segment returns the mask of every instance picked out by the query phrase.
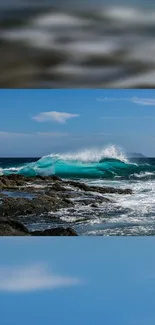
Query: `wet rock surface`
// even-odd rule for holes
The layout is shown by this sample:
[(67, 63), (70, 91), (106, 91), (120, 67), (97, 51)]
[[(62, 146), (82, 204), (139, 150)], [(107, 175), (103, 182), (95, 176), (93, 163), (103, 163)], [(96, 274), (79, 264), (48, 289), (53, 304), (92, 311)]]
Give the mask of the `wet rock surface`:
[(110, 193), (127, 194), (132, 194), (132, 190), (130, 189), (118, 189), (110, 187), (105, 187), (93, 186), (89, 186), (83, 183), (70, 181), (68, 183), (73, 186), (85, 191), (97, 192), (103, 194)]
[[(40, 176), (32, 177), (27, 177), (20, 175), (15, 174), (7, 176), (0, 176), (0, 207), (1, 233), (7, 234), (12, 232), (12, 236), (16, 232), (20, 235), (31, 235), (33, 229), (33, 236), (44, 236), (53, 235), (60, 236), (60, 235), (69, 236), (74, 235), (74, 230), (71, 231), (72, 227), (72, 221), (76, 223), (83, 220), (93, 219), (93, 213), (98, 213), (99, 205), (103, 205), (105, 212), (107, 206), (113, 204), (113, 197), (106, 197), (107, 194), (127, 195), (131, 195), (132, 191), (129, 189), (119, 189), (110, 187), (90, 186), (84, 183), (74, 180), (63, 180), (56, 176), (50, 176), (44, 177)], [(21, 227), (20, 229), (20, 221), (28, 228)], [(9, 221), (4, 224), (4, 218)], [(43, 228), (38, 226), (38, 224), (43, 225)], [(85, 209), (81, 212), (80, 208)], [(52, 229), (46, 229), (50, 227), (52, 226)], [(11, 218), (12, 222), (7, 218)], [(71, 223), (67, 222), (71, 219)], [(67, 228), (63, 228), (65, 224)], [(57, 228), (54, 231), (53, 228)]]
[(29, 236), (30, 234), (26, 227), (23, 224), (18, 221), (8, 218), (0, 217), (0, 236)]
[(76, 231), (69, 227), (65, 229), (64, 227), (56, 227), (58, 228), (51, 229), (47, 229), (43, 231), (35, 231), (31, 232), (31, 235), (34, 236), (78, 236), (76, 232)]
[(33, 177), (26, 177), (22, 175), (13, 174), (11, 175), (6, 176), (4, 175), (0, 176), (0, 189), (17, 188), (17, 187), (26, 185), (29, 182), (36, 184), (44, 181), (45, 183), (51, 181), (61, 181), (61, 179), (59, 177), (55, 176), (45, 177), (41, 176)]
[(67, 227), (69, 228), (60, 227), (47, 229), (43, 231), (36, 231), (30, 232), (21, 222), (8, 218), (1, 217), (0, 220), (0, 236), (78, 236), (76, 232), (71, 228)]

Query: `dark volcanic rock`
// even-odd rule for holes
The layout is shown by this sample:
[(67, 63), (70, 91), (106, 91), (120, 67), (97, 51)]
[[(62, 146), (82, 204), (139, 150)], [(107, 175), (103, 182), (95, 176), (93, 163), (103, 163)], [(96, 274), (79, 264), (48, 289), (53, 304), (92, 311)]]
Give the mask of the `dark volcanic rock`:
[(54, 175), (52, 176), (44, 176), (26, 177), (22, 175), (12, 174), (13, 175), (5, 176), (0, 176), (0, 188), (3, 189), (22, 186), (26, 185), (29, 181), (32, 184), (40, 183), (45, 183), (45, 185), (51, 184), (51, 180), (53, 183), (50, 187), (51, 190), (57, 192), (62, 192), (66, 190), (65, 186), (68, 185), (78, 188), (83, 191), (88, 192), (93, 191), (104, 194), (109, 193), (128, 194), (132, 194), (132, 190), (130, 189), (118, 189), (110, 187), (106, 187), (90, 186), (80, 182), (76, 181), (64, 181), (60, 178)]
[(88, 199), (86, 198), (78, 200), (77, 198), (76, 202), (77, 202), (81, 204), (81, 205), (85, 205), (85, 206), (89, 205), (93, 207), (98, 207), (97, 204), (97, 203), (102, 204), (103, 202), (105, 203), (109, 203), (113, 201), (109, 199), (104, 197), (96, 197), (95, 200), (92, 196), (92, 198), (88, 198)]
[[(2, 191), (0, 194), (0, 215), (4, 217), (8, 217), (12, 218), (19, 217), (26, 217), (28, 221), (32, 216), (35, 221), (39, 220), (39, 218), (44, 218), (45, 215), (51, 212), (54, 212), (64, 208), (70, 208), (75, 206), (77, 202), (81, 202), (82, 205), (87, 205), (106, 202), (105, 203), (113, 202), (111, 199), (104, 197), (104, 194), (114, 194), (112, 193), (121, 194), (132, 194), (132, 189), (120, 189), (109, 187), (90, 186), (86, 184), (77, 181), (67, 180), (63, 180), (56, 176), (45, 176), (27, 177), (20, 175), (13, 174), (8, 176), (0, 176), (0, 187)], [(26, 192), (24, 194), (30, 193), (34, 194), (28, 198), (24, 197), (16, 197), (15, 193), (11, 198), (11, 194), (7, 195), (3, 194), (4, 188), (7, 194), (7, 190), (18, 191), (24, 190)], [(41, 188), (35, 187), (36, 183), (38, 185), (42, 185)], [(91, 207), (97, 208), (95, 205)], [(28, 184), (31, 187), (27, 187)]]
[(56, 228), (47, 229), (43, 231), (37, 231), (29, 232), (27, 228), (20, 222), (9, 218), (5, 218), (1, 217), (0, 220), (0, 236), (78, 236), (76, 232), (71, 228), (58, 227)]
[[(92, 217), (93, 219), (93, 213), (99, 213), (99, 205), (103, 203), (105, 204), (104, 209), (113, 203), (112, 199), (106, 197), (106, 194), (132, 194), (132, 189), (119, 189), (111, 187), (90, 186), (75, 180), (63, 180), (56, 176), (46, 176), (26, 177), (22, 175), (13, 174), (8, 176), (0, 176), (0, 235), (7, 236), (64, 236), (77, 236), (77, 233), (71, 228), (64, 228), (63, 226), (67, 227), (68, 225), (67, 221), (63, 221), (62, 215), (63, 213), (63, 209), (67, 209), (67, 215), (65, 210), (64, 212), (65, 216), (70, 215), (77, 216), (77, 222), (81, 221), (78, 217), (82, 213), (77, 211), (79, 206), (85, 206), (83, 214), (84, 219), (89, 213), (89, 206), (93, 208)], [(16, 220), (22, 221), (27, 225), (41, 223), (48, 224), (52, 228), (44, 230), (40, 230), (31, 232), (22, 224)], [(54, 225), (57, 228), (53, 228)]]
[(59, 184), (61, 183), (56, 182), (56, 183), (52, 185), (51, 190), (58, 192), (64, 192), (66, 189), (61, 185)]
[(71, 185), (71, 186), (79, 188), (81, 190), (86, 191), (90, 191), (90, 186), (86, 185), (86, 184), (75, 181), (68, 181), (67, 184)]
[(15, 220), (10, 219), (6, 218), (0, 218), (0, 236), (28, 236), (30, 235), (29, 232), (25, 226), (21, 223)]
[(91, 191), (96, 192), (103, 194), (109, 194), (107, 193), (114, 194), (112, 193), (123, 194), (132, 194), (132, 190), (130, 189), (120, 189), (109, 187), (101, 187), (91, 186), (90, 189)]
[(32, 208), (33, 208), (30, 202), (31, 202), (30, 200), (22, 198), (16, 198), (6, 197), (1, 200), (2, 202), (2, 204), (0, 206), (0, 215), (7, 217), (14, 217), (18, 215), (28, 214), (28, 210), (31, 214), (32, 212)]
[(69, 200), (65, 198), (60, 198), (56, 196), (51, 197), (44, 194), (41, 194), (31, 200), (26, 198), (19, 198), (5, 197), (1, 199), (2, 204), (0, 206), (0, 214), (3, 216), (15, 217), (16, 216), (23, 215), (38, 214), (39, 215), (48, 212), (54, 211), (58, 209), (68, 207), (73, 205), (73, 203)]
[(54, 175), (52, 176), (42, 176), (28, 177), (21, 175), (16, 174), (12, 174), (7, 176), (5, 175), (0, 176), (0, 189), (12, 188), (13, 187), (23, 186), (27, 184), (29, 182), (34, 183), (34, 184), (39, 182), (40, 183), (44, 182), (45, 184), (52, 181), (55, 183), (56, 182), (62, 182), (62, 180), (58, 177)]
[(79, 188), (79, 189), (84, 191), (87, 192), (97, 192), (103, 194), (113, 193), (124, 194), (132, 194), (132, 190), (130, 189), (119, 189), (111, 187), (106, 187), (92, 186), (86, 185), (86, 184), (74, 181), (70, 181), (66, 183), (70, 184), (69, 185)]
[(77, 231), (75, 231), (71, 228), (69, 228), (69, 227), (65, 229), (64, 227), (56, 227), (58, 228), (48, 229), (47, 229), (43, 231), (35, 231), (31, 232), (31, 235), (34, 236), (78, 236), (76, 232)]
[(14, 175), (4, 176), (6, 175), (0, 176), (0, 187), (1, 189), (5, 189), (7, 188), (21, 186), (25, 184), (25, 177), (21, 175), (17, 175), (13, 174)]

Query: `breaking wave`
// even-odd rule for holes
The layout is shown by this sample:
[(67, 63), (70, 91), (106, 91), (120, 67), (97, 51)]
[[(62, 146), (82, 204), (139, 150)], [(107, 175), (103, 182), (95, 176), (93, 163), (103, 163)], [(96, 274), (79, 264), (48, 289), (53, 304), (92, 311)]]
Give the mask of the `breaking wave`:
[(88, 178), (115, 179), (119, 178), (126, 179), (146, 179), (155, 178), (155, 165), (150, 165), (147, 163), (140, 164), (132, 163), (128, 160), (125, 154), (119, 149), (114, 146), (110, 146), (101, 150), (97, 149), (86, 150), (74, 153), (62, 154), (53, 154), (43, 157), (36, 162), (28, 163), (18, 166), (13, 166), (6, 168), (0, 169), (0, 175), (21, 174), (27, 176), (35, 176), (39, 175), (44, 176), (56, 175), (65, 178)]

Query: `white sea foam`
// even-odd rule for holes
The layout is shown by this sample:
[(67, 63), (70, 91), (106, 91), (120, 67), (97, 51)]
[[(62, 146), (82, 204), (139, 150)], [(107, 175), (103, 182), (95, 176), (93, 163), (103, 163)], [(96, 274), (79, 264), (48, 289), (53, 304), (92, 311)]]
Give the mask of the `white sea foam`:
[(3, 175), (3, 170), (4, 169), (0, 168), (0, 176)]
[[(143, 217), (149, 215), (149, 221), (151, 217), (151, 215), (154, 219), (155, 207), (155, 180), (151, 181), (143, 182), (140, 180), (135, 182), (130, 182), (130, 185), (128, 182), (124, 182), (124, 186), (129, 187), (133, 190), (133, 194), (131, 195), (118, 196), (116, 193), (115, 197), (115, 201), (114, 205), (120, 208), (120, 216), (121, 214), (121, 209), (128, 209), (128, 212), (124, 215), (126, 215), (126, 217), (140, 218), (141, 221)], [(118, 186), (122, 187), (122, 182), (118, 182)]]
[(127, 163), (129, 161), (128, 160), (124, 152), (120, 149), (113, 145), (111, 145), (102, 149), (97, 149), (95, 148), (82, 150), (82, 151), (64, 154), (60, 154), (50, 155), (42, 157), (42, 159), (49, 157), (57, 159), (66, 160), (70, 160), (75, 161), (75, 160), (83, 162), (100, 162), (102, 159), (107, 158), (117, 159), (123, 162)]
[(16, 171), (16, 173), (23, 169), (23, 165), (22, 167), (15, 167), (5, 168), (4, 167), (3, 172), (11, 172), (15, 173)]
[(145, 178), (151, 176), (155, 176), (155, 173), (151, 172), (143, 172), (145, 173), (136, 174), (138, 173), (131, 174), (131, 179), (132, 177), (141, 178)]

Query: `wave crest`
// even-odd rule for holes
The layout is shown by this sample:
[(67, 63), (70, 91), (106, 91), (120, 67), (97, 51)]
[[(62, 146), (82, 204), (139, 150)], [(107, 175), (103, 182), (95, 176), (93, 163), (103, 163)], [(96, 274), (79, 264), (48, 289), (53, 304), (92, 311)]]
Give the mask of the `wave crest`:
[(58, 159), (68, 161), (78, 161), (83, 163), (96, 162), (96, 163), (101, 161), (107, 158), (119, 160), (127, 163), (128, 162), (127, 158), (122, 150), (118, 148), (113, 145), (112, 145), (102, 149), (91, 148), (93, 149), (86, 149), (82, 151), (72, 153), (62, 154), (54, 154), (43, 157), (40, 159), (51, 158), (58, 160)]
[(63, 178), (88, 178), (95, 179), (99, 178), (106, 179), (142, 179), (155, 178), (155, 166), (147, 163), (137, 164), (129, 162), (123, 151), (113, 145), (102, 149), (91, 149), (80, 151), (75, 153), (59, 154), (53, 154), (43, 157), (35, 162), (25, 164), (18, 166), (12, 166), (9, 168), (4, 168), (0, 173), (5, 175), (16, 174), (21, 174), (27, 176), (35, 176), (39, 175), (44, 176), (56, 175)]

